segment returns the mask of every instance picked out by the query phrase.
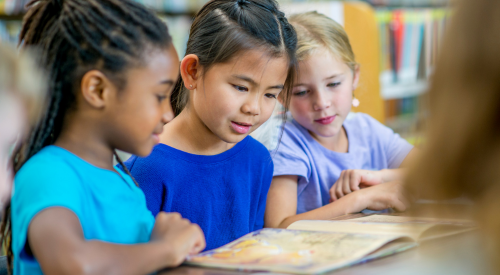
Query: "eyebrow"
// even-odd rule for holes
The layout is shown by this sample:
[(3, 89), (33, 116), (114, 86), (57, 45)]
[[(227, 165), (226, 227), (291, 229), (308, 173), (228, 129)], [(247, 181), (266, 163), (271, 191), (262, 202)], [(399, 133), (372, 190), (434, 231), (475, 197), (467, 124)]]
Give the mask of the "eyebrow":
[(172, 80), (163, 80), (159, 82), (159, 84), (163, 84), (172, 85), (174, 84), (174, 81)]
[[(343, 74), (341, 73), (337, 74), (335, 74), (330, 76), (323, 79), (323, 81), (326, 80), (334, 78), (339, 76)], [(308, 86), (304, 83), (298, 83), (294, 85), (294, 87), (303, 86)]]
[(341, 73), (337, 73), (339, 74), (335, 74), (331, 76), (324, 78), (324, 80), (326, 80), (337, 77), (343, 74)]
[[(233, 75), (233, 77), (240, 79), (249, 83), (254, 86), (258, 86), (258, 84), (252, 79), (246, 76), (240, 75)], [(282, 84), (279, 85), (271, 86), (266, 89), (284, 89), (284, 85), (280, 85)]]

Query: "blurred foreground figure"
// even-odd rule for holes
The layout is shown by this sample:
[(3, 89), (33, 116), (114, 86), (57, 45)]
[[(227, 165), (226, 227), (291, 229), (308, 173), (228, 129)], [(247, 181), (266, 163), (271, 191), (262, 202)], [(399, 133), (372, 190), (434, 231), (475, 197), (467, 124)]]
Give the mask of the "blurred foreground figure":
[(457, 6), (448, 28), (429, 91), (430, 115), (427, 140), (425, 150), (417, 164), (407, 177), (410, 190), (419, 198), (432, 199), (446, 199), (465, 196), (473, 200), (477, 208), (476, 218), (491, 249), (496, 268), (500, 270), (500, 201), (500, 30), (500, 0), (459, 0), (454, 2)]
[(10, 198), (10, 191), (12, 183), (12, 170), (9, 159), (16, 140), (23, 138), (29, 127), (32, 123), (38, 119), (43, 102), (45, 86), (40, 70), (35, 65), (34, 61), (29, 54), (25, 53), (19, 54), (12, 48), (4, 44), (0, 44), (0, 208), (3, 208), (5, 201)]

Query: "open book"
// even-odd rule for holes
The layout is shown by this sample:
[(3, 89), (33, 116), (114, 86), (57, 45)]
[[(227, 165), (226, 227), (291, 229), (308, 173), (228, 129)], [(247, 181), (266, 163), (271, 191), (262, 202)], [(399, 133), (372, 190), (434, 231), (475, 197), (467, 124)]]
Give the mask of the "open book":
[(322, 221), (304, 220), (293, 223), (286, 229), (263, 229), (248, 234), (224, 246), (188, 258), (185, 264), (198, 266), (257, 271), (279, 272), (299, 274), (314, 274), (321, 273), (390, 255), (415, 247), (421, 241), (471, 230), (475, 227), (472, 222), (461, 220), (441, 220), (379, 215), (372, 215), (356, 219), (337, 221)]

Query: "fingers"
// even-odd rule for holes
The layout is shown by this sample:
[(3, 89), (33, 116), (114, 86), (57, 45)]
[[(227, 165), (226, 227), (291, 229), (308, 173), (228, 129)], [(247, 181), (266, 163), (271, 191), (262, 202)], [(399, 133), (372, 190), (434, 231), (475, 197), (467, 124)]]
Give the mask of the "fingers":
[(192, 229), (194, 232), (195, 237), (194, 241), (193, 246), (190, 251), (190, 254), (196, 254), (202, 251), (206, 246), (206, 242), (204, 234), (200, 227), (196, 224), (192, 224)]
[(336, 201), (338, 199), (336, 194), (336, 190), (338, 185), (341, 184), (341, 179), (343, 171), (342, 171), (340, 176), (334, 184), (330, 189), (329, 191), (330, 197), (330, 202)]

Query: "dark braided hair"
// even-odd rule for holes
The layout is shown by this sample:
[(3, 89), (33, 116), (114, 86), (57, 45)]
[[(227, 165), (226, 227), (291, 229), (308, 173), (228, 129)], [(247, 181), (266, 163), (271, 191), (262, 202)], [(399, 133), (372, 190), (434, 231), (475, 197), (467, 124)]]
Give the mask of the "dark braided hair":
[[(17, 147), (12, 158), (14, 172), (18, 171), (25, 162), (45, 146), (53, 144), (60, 134), (65, 115), (75, 106), (76, 95), (83, 75), (90, 70), (98, 70), (105, 74), (120, 90), (127, 84), (122, 74), (128, 69), (143, 65), (146, 51), (153, 49), (166, 49), (171, 46), (171, 39), (166, 25), (145, 7), (131, 0), (32, 0), (27, 5), (28, 11), (25, 16), (19, 39), (19, 45), (25, 47), (35, 47), (41, 53), (41, 61), (49, 75), (49, 90), (45, 111), (37, 124), (33, 128), (26, 141)], [(10, 210), (10, 205), (8, 205), (3, 218), (2, 227), (2, 242), (6, 247), (10, 267), (12, 260)], [(121, 159), (117, 158), (118, 162), (125, 168)]]
[[(275, 0), (213, 0), (206, 3), (197, 14), (191, 27), (189, 39), (187, 45), (186, 55), (195, 54), (199, 59), (199, 63), (203, 68), (204, 74), (215, 64), (227, 62), (236, 55), (244, 51), (255, 49), (261, 49), (266, 52), (272, 57), (286, 57), (289, 62), (288, 72), (284, 90), (281, 94), (285, 108), (288, 107), (296, 71), (296, 57), (297, 37), (294, 29), (280, 10)], [(175, 115), (179, 114), (188, 102), (189, 93), (184, 87), (182, 79), (181, 76), (171, 97), (172, 105)], [(286, 121), (286, 111), (282, 118)]]

